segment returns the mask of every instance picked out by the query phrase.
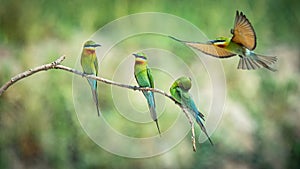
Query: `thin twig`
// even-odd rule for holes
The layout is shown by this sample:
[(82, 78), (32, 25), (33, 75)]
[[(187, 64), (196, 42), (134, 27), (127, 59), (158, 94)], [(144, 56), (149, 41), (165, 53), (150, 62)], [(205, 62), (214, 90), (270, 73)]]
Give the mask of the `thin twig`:
[(192, 134), (191, 138), (192, 140), (193, 151), (197, 152), (196, 151), (196, 144), (195, 135), (194, 126), (194, 122), (191, 117), (188, 111), (185, 107), (181, 106), (180, 106), (184, 113), (188, 119), (191, 126), (191, 130)]
[(0, 96), (12, 85), (18, 81), (31, 75), (41, 71), (45, 71), (51, 69), (52, 69), (56, 66), (60, 64), (65, 58), (65, 56), (63, 55), (55, 61), (51, 63), (42, 65), (32, 69), (30, 69), (13, 77), (6, 83), (0, 88)]
[(163, 91), (155, 88), (141, 87), (129, 85), (116, 82), (100, 77), (86, 74), (75, 69), (70, 68), (66, 66), (60, 65), (61, 63), (65, 58), (64, 54), (63, 56), (51, 63), (42, 65), (32, 69), (30, 69), (17, 75), (13, 77), (0, 88), (0, 96), (11, 86), (17, 82), (25, 78), (41, 71), (46, 71), (52, 69), (59, 69), (73, 73), (86, 78), (94, 79), (103, 83), (112, 85), (124, 88), (127, 88), (136, 91), (136, 90), (141, 91), (150, 91), (158, 93), (167, 97), (173, 101), (177, 105), (181, 108), (188, 119), (191, 126), (193, 151), (196, 151), (196, 143), (195, 138), (194, 123), (188, 112), (185, 107), (184, 107), (170, 95)]

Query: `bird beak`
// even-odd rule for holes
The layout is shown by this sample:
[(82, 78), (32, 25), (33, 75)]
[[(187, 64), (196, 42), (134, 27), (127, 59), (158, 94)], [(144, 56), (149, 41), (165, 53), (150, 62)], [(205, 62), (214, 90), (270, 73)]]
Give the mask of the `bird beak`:
[(214, 43), (218, 41), (215, 40), (209, 40), (210, 43)]
[(148, 58), (142, 55), (136, 54), (132, 54), (136, 57), (134, 58), (139, 58), (144, 60), (148, 60), (146, 59)]
[(102, 45), (98, 44), (96, 44), (92, 46), (96, 47), (100, 47)]

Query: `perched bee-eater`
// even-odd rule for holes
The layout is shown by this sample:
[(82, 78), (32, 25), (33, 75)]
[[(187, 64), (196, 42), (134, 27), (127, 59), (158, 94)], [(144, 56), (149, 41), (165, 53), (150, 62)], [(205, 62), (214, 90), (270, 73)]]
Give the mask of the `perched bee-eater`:
[[(98, 76), (98, 62), (95, 50), (95, 48), (101, 46), (93, 41), (89, 40), (90, 41), (85, 42), (83, 48), (81, 56), (81, 65), (85, 74)], [(96, 105), (98, 116), (100, 116), (100, 114), (98, 102), (97, 83), (97, 81), (93, 79), (87, 79), (92, 91), (93, 97), (93, 99)]]
[[(135, 56), (135, 60), (134, 71), (135, 78), (137, 82), (140, 87), (147, 87), (154, 88), (154, 82), (151, 70), (148, 66), (147, 60), (147, 56), (143, 53), (132, 54)], [(147, 100), (151, 115), (152, 119), (155, 121), (159, 134), (161, 133), (160, 130), (158, 123), (158, 119), (157, 118), (155, 101), (154, 97), (154, 93), (151, 91), (143, 91), (143, 93), (144, 95)]]
[(206, 54), (219, 58), (226, 58), (238, 55), (240, 58), (238, 66), (238, 69), (255, 69), (259, 68), (264, 67), (272, 71), (277, 71), (269, 66), (277, 61), (276, 56), (265, 56), (254, 53), (253, 51), (256, 47), (256, 35), (254, 30), (250, 22), (242, 12), (236, 11), (236, 16), (234, 26), (234, 28), (230, 30), (233, 35), (232, 38), (220, 37), (215, 40), (211, 40), (206, 43), (192, 42), (184, 41), (171, 37), (172, 38), (198, 50)]
[(191, 87), (191, 79), (188, 77), (180, 77), (174, 82), (170, 88), (170, 92), (173, 98), (188, 110), (193, 116), (196, 120), (197, 124), (199, 125), (201, 129), (207, 137), (212, 146), (213, 144), (213, 143), (210, 138), (202, 121), (204, 121), (204, 116), (197, 108), (190, 94), (189, 95), (189, 91)]

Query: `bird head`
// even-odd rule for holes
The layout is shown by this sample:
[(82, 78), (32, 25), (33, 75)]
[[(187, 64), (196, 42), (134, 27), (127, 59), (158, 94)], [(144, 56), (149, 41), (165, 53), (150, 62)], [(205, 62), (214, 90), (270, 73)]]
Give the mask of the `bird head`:
[(147, 57), (145, 53), (141, 52), (137, 52), (139, 53), (133, 54), (135, 56), (135, 60), (138, 62), (142, 62), (142, 63), (147, 61)]
[(224, 46), (228, 45), (229, 41), (230, 43), (230, 38), (223, 37), (219, 37), (214, 40), (210, 40), (209, 42), (214, 45), (218, 46), (222, 47), (220, 46)]
[(95, 50), (95, 48), (100, 46), (102, 45), (98, 44), (95, 42), (91, 40), (87, 41), (84, 43), (84, 49)]
[(190, 77), (182, 76), (184, 77), (180, 77), (177, 81), (179, 89), (180, 87), (183, 91), (187, 91), (186, 92), (190, 90), (192, 84), (191, 83), (191, 79)]

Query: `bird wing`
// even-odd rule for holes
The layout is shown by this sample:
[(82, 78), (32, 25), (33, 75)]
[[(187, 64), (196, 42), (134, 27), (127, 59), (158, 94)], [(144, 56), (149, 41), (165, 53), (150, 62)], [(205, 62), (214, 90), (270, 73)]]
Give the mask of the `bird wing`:
[(204, 116), (197, 108), (194, 101), (193, 100), (191, 96), (188, 92), (182, 92), (181, 95), (182, 101), (187, 107), (189, 109), (193, 112), (193, 116), (196, 118), (198, 116), (202, 118), (204, 121)]
[(96, 76), (98, 75), (98, 60), (96, 55), (95, 58), (94, 64)]
[(147, 67), (147, 75), (150, 83), (150, 87), (153, 88), (154, 88), (154, 82), (151, 69)]
[(236, 16), (235, 20), (234, 29), (231, 30), (232, 35), (233, 33), (232, 41), (236, 43), (241, 44), (250, 50), (254, 50), (256, 46), (256, 35), (254, 30), (250, 22), (242, 12), (238, 13), (240, 12), (236, 11)]
[(172, 36), (168, 36), (172, 39), (179, 42), (183, 43), (188, 46), (196, 49), (208, 55), (210, 55), (214, 57), (221, 58), (225, 58), (230, 57), (235, 55), (235, 54), (230, 52), (223, 48), (217, 46), (210, 42), (206, 43), (194, 42), (186, 41), (178, 39)]
[(151, 87), (150, 81), (148, 75), (148, 70), (146, 69), (144, 69), (139, 71), (135, 71), (135, 77), (137, 82), (140, 87)]
[(219, 58), (227, 58), (236, 55), (236, 54), (230, 52), (225, 49), (212, 44), (210, 42), (206, 44), (202, 43), (194, 42), (185, 42), (185, 44), (198, 50), (206, 54)]

